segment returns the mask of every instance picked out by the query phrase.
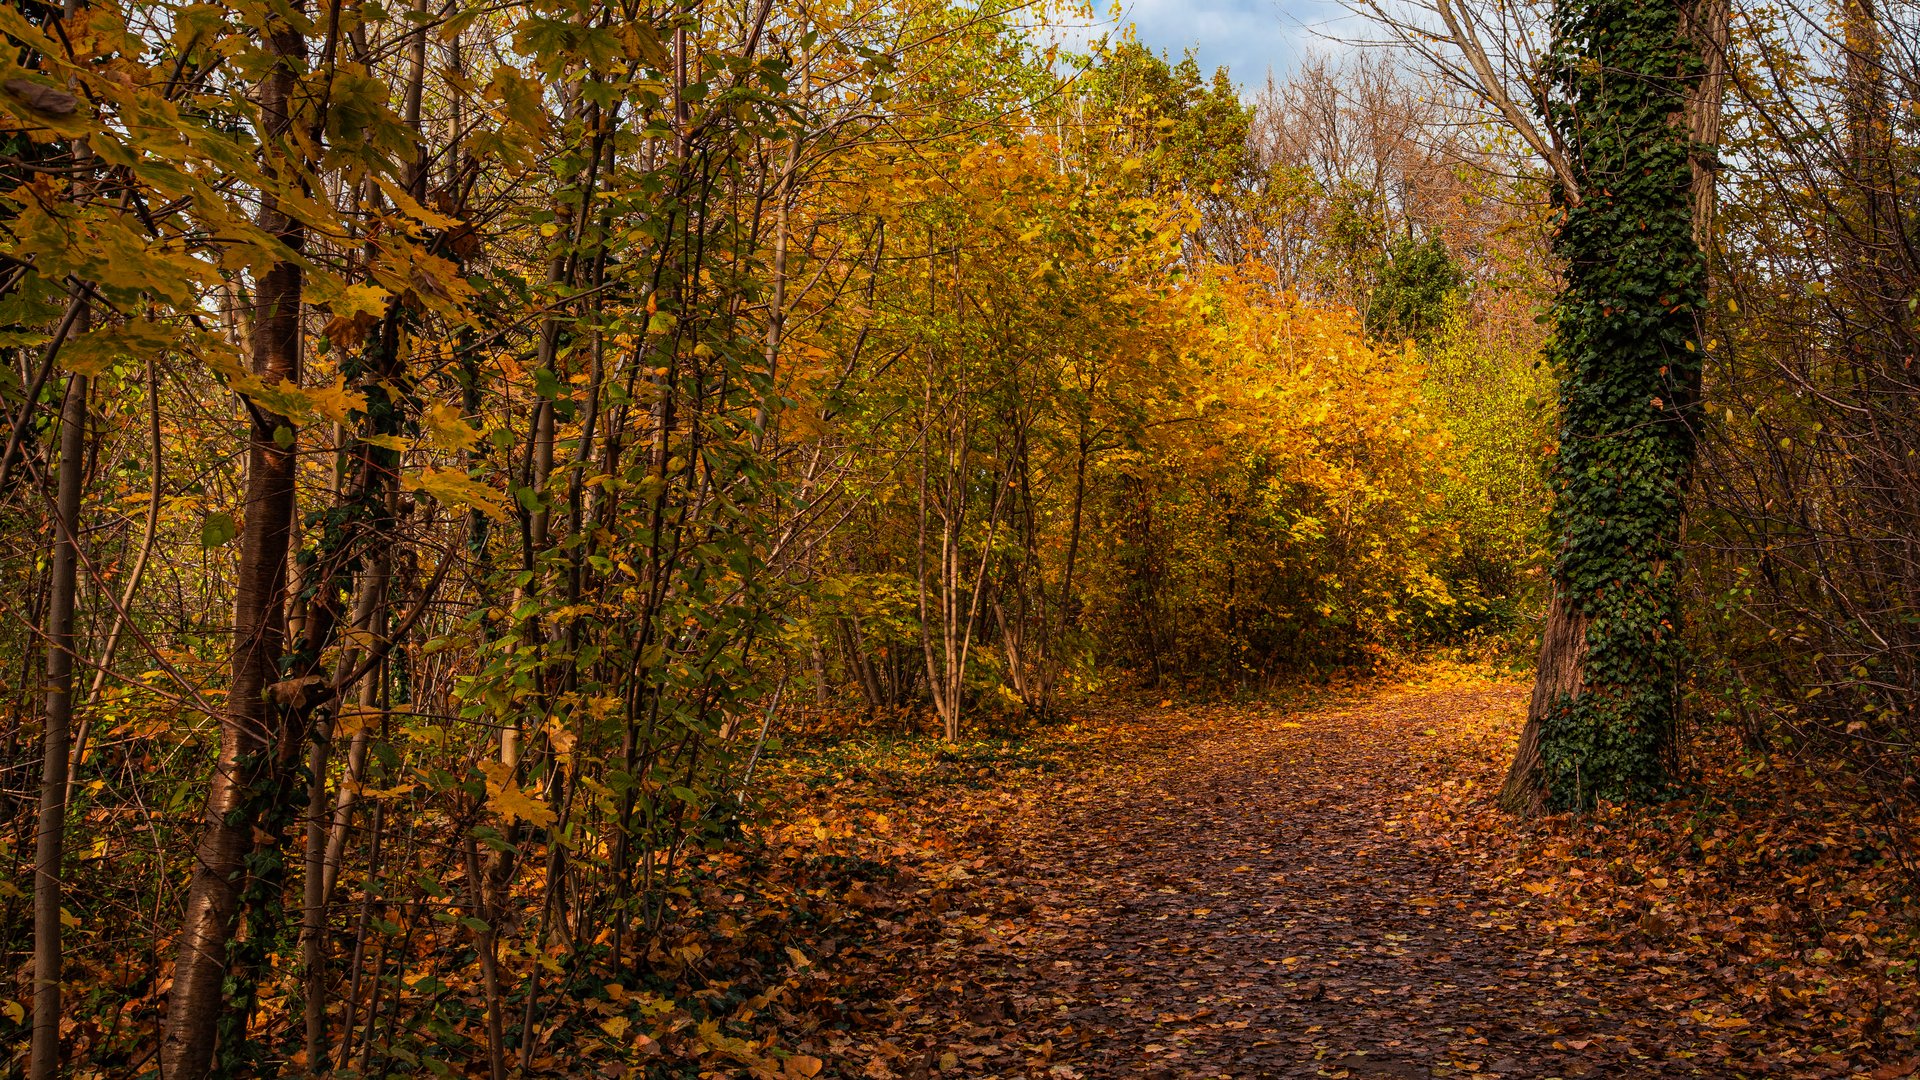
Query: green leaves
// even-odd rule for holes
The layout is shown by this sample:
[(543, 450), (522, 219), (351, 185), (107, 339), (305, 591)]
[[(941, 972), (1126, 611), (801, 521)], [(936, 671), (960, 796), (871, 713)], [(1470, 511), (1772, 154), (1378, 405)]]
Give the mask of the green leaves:
[(486, 96), (501, 105), (511, 126), (500, 137), (516, 142), (537, 139), (545, 135), (550, 128), (550, 118), (543, 102), (541, 85), (510, 65), (502, 64), (497, 67), (485, 90)]
[(203, 548), (210, 549), (225, 545), (237, 535), (239, 530), (234, 518), (227, 513), (210, 513), (203, 520), (200, 536), (200, 543)]
[(551, 400), (560, 398), (568, 394), (566, 385), (551, 368), (541, 367), (534, 372), (534, 391), (537, 396)]
[(1574, 171), (1596, 196), (1565, 210), (1555, 249), (1568, 263), (1566, 287), (1558, 302), (1553, 356), (1563, 372), (1562, 424), (1554, 468), (1558, 492), (1553, 517), (1561, 542), (1554, 574), (1561, 595), (1586, 619), (1581, 692), (1556, 701), (1542, 728), (1547, 792), (1555, 807), (1585, 806), (1597, 799), (1644, 799), (1662, 789), (1675, 722), (1681, 660), (1679, 550), (1682, 515), (1695, 449), (1701, 360), (1694, 313), (1705, 306), (1706, 262), (1692, 238), (1691, 149), (1686, 130), (1670, 121), (1684, 110), (1686, 81), (1671, 76), (1701, 66), (1679, 23), (1680, 5), (1606, 2), (1555, 5), (1557, 103), (1552, 117), (1574, 152)]

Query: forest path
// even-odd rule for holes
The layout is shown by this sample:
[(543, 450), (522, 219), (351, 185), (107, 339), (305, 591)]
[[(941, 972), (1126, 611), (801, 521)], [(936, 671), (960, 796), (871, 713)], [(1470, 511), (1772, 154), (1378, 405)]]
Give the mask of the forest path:
[[(969, 947), (966, 992), (954, 1004), (978, 1026), (1018, 1029), (1026, 1048), (1050, 1064), (1025, 1075), (1203, 1077), (1684, 1076), (1700, 1069), (1630, 1037), (1635, 1031), (1674, 1030), (1670, 1013), (1650, 1013), (1643, 973), (1575, 964), (1555, 952), (1444, 829), (1425, 830), (1426, 790), (1462, 782), (1435, 729), (1524, 709), (1525, 687), (1483, 685), (1474, 689), (1385, 690), (1294, 713), (1203, 709), (1185, 719), (1143, 719), (1145, 751), (1096, 774), (1078, 798), (1061, 798), (1013, 829), (1002, 852), (1016, 933)], [(960, 1058), (961, 1075), (999, 1074), (1007, 1060)]]

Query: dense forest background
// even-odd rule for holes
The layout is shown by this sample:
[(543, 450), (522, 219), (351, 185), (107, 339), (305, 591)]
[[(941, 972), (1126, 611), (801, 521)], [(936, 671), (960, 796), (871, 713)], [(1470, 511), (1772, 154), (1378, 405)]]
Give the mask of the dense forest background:
[[(0, 657), (1, 1042), (23, 1070), (36, 1020), (79, 1075), (436, 1071), (465, 1060), (499, 1078), (606, 1026), (568, 1003), (620, 971), (672, 982), (698, 963), (673, 945), (685, 919), (713, 919), (711, 856), (759, 858), (757, 779), (796, 734), (838, 726), (957, 741), (1011, 725), (1059, 723), (1092, 694), (1235, 695), (1444, 650), (1525, 667), (1549, 600), (1558, 374), (1547, 349), (1561, 276), (1555, 170), (1472, 81), (1411, 51), (1345, 51), (1250, 92), (1118, 33), (1076, 54), (1055, 29), (1085, 14), (1026, 4), (402, 2), (31, 3), (0, 8), (0, 357)], [(1734, 7), (1701, 334), (1704, 390), (1686, 415), (1700, 446), (1685, 524), (1684, 730), (1820, 758), (1873, 791), (1878, 830), (1910, 836), (1920, 678), (1920, 377), (1914, 370), (1920, 24), (1910, 3)]]

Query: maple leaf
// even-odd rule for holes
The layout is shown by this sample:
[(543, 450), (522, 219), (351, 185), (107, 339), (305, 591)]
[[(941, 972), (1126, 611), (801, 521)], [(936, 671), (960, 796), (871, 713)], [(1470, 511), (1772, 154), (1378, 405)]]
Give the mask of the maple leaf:
[(465, 419), (457, 407), (436, 401), (421, 413), (421, 422), (437, 446), (449, 452), (456, 453), (465, 452), (479, 439), (481, 432)]
[(525, 792), (516, 781), (514, 767), (503, 762), (489, 761), (480, 765), (487, 778), (487, 807), (509, 821), (524, 821), (538, 828), (544, 828), (556, 821), (556, 814), (544, 801)]

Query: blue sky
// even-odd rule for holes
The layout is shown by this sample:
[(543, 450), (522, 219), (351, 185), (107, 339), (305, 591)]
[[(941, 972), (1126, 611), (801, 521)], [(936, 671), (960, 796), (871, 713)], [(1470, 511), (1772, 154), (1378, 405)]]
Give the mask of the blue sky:
[(1122, 0), (1121, 20), (1136, 23), (1141, 41), (1177, 60), (1186, 48), (1193, 48), (1202, 67), (1209, 75), (1215, 67), (1227, 65), (1244, 92), (1256, 92), (1270, 70), (1284, 76), (1306, 53), (1338, 50), (1338, 44), (1316, 35), (1355, 36), (1356, 23), (1338, 0)]

